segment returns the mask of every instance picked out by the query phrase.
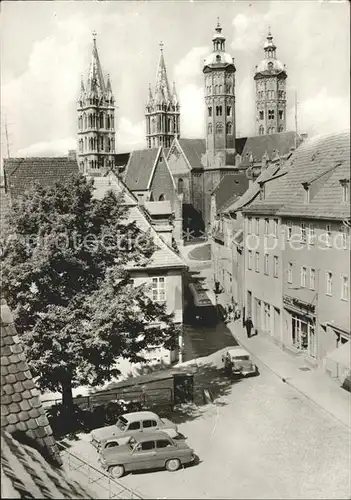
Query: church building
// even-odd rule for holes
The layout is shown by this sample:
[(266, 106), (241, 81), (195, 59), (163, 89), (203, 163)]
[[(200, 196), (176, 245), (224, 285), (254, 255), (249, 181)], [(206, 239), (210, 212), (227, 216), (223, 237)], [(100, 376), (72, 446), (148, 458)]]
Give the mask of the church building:
[(256, 86), (256, 131), (257, 135), (273, 134), (277, 132), (284, 132), (286, 129), (286, 83), (287, 75), (285, 67), (276, 57), (276, 48), (270, 30), (264, 46), (265, 57), (256, 68), (254, 78)]
[(180, 138), (180, 109), (174, 81), (172, 91), (170, 89), (163, 52), (163, 45), (161, 42), (160, 47), (160, 54), (156, 77), (154, 92), (152, 92), (151, 84), (149, 84), (149, 95), (145, 110), (146, 126), (146, 140), (148, 148), (162, 147), (169, 148), (174, 137)]
[(102, 71), (96, 43), (96, 35), (93, 33), (93, 44), (91, 61), (86, 85), (84, 85), (83, 77), (81, 83), (81, 90), (79, 95), (77, 104), (78, 122), (78, 139), (77, 144), (78, 148), (77, 161), (81, 172), (93, 176), (99, 175), (103, 172), (106, 172), (114, 166), (115, 140), (115, 102), (109, 76), (105, 79)]

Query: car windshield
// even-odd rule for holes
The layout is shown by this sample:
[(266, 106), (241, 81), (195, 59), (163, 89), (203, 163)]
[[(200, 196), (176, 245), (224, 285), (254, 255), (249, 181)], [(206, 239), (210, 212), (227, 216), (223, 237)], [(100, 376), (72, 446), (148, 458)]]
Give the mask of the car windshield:
[(117, 421), (116, 425), (119, 429), (123, 431), (125, 430), (128, 423), (128, 421), (123, 417), (119, 417)]

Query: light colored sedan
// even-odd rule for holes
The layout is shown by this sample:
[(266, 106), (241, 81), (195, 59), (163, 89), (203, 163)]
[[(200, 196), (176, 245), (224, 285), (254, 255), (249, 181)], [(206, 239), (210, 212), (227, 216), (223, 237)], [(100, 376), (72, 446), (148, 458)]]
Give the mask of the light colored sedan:
[(189, 447), (184, 440), (173, 441), (165, 432), (159, 431), (154, 432), (146, 432), (134, 437), (130, 437), (126, 444), (106, 447), (102, 451), (99, 460), (101, 466), (115, 477), (119, 478), (127, 472), (138, 471), (150, 469), (165, 468), (169, 471), (173, 472), (178, 470), (181, 466), (192, 463), (196, 458), (194, 450)]
[(230, 375), (234, 374), (240, 376), (258, 375), (259, 373), (257, 366), (253, 362), (250, 353), (244, 349), (238, 346), (231, 348), (222, 356), (222, 360), (224, 364), (224, 369), (227, 374)]
[(176, 424), (165, 418), (161, 418), (156, 414), (150, 411), (143, 411), (139, 412), (126, 413), (119, 417), (116, 424), (96, 429), (91, 432), (91, 442), (98, 450), (103, 447), (107, 441), (114, 439), (119, 445), (127, 443), (130, 437), (138, 435), (143, 432), (160, 430), (165, 432), (172, 438), (178, 437), (178, 429)]

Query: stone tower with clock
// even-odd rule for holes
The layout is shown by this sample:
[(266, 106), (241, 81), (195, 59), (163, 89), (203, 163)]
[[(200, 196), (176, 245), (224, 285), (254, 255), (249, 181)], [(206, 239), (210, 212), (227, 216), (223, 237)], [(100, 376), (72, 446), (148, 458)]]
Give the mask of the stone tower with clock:
[(222, 29), (218, 21), (212, 41), (213, 45), (213, 52), (205, 59), (203, 68), (205, 89), (207, 156), (208, 167), (213, 166), (235, 165), (235, 139), (236, 135), (235, 110), (235, 70), (234, 59), (225, 50), (225, 44), (226, 40), (222, 33)]
[(256, 87), (256, 134), (261, 135), (272, 134), (286, 131), (286, 84), (287, 74), (284, 66), (276, 57), (276, 47), (273, 41), (273, 37), (269, 31), (264, 47), (265, 57), (256, 68), (254, 76)]

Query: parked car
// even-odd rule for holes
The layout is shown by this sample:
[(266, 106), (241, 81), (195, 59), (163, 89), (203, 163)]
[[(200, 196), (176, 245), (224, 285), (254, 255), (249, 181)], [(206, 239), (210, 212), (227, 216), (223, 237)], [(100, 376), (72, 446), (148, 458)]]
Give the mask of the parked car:
[(178, 470), (182, 465), (192, 463), (196, 457), (194, 450), (190, 448), (184, 440), (174, 441), (167, 433), (160, 431), (144, 432), (134, 437), (130, 437), (128, 442), (122, 445), (110, 446), (104, 448), (100, 455), (99, 460), (101, 466), (115, 477), (120, 478), (127, 472), (138, 471), (150, 469), (164, 468), (172, 472)]
[(250, 354), (244, 349), (240, 347), (232, 347), (222, 356), (222, 360), (224, 364), (224, 369), (227, 375), (247, 376), (252, 375), (257, 375), (259, 374), (257, 366), (253, 362)]
[(91, 443), (99, 450), (109, 439), (110, 441), (113, 437), (119, 445), (127, 442), (130, 436), (134, 436), (142, 432), (146, 431), (161, 430), (167, 433), (171, 438), (175, 438), (178, 434), (178, 429), (176, 424), (165, 418), (161, 418), (156, 414), (150, 411), (141, 411), (139, 412), (125, 413), (118, 418), (116, 424), (104, 427), (98, 428), (92, 431), (91, 436)]

